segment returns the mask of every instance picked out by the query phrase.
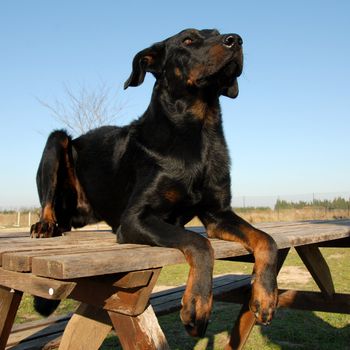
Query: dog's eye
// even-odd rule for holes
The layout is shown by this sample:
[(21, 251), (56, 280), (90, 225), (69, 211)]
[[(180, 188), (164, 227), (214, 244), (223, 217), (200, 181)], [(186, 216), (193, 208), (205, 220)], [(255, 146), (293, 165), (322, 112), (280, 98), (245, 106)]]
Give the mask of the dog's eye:
[(183, 40), (183, 45), (184, 43), (187, 47), (188, 46), (192, 45), (193, 41), (193, 39), (189, 37), (187, 37)]

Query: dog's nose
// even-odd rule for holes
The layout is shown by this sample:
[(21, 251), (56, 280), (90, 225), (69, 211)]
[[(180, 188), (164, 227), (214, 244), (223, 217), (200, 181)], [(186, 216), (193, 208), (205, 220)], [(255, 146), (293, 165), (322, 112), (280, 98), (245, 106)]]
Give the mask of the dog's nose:
[(243, 41), (241, 37), (237, 34), (228, 34), (223, 37), (223, 44), (226, 46), (231, 48), (232, 47), (236, 46), (241, 47), (243, 43)]

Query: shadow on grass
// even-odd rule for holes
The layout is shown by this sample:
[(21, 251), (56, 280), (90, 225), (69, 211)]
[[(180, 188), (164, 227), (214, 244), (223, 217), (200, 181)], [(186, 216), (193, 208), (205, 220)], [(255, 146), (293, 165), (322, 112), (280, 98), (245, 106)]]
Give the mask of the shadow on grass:
[[(243, 350), (269, 349), (284, 350), (307, 349), (327, 350), (331, 349), (342, 350), (350, 350), (350, 315), (318, 313), (294, 310), (280, 309), (270, 327), (255, 326)], [(178, 312), (165, 316), (159, 318), (160, 324), (167, 338), (171, 350), (219, 350), (224, 349), (234, 321), (238, 314), (240, 306), (236, 305), (216, 302), (207, 332), (206, 337), (202, 339), (191, 338), (185, 331), (180, 321)], [(102, 350), (121, 349), (116, 336), (107, 339), (101, 348)]]
[(262, 335), (269, 344), (276, 344), (278, 349), (284, 350), (295, 349), (310, 349), (327, 350), (331, 349), (344, 350), (350, 350), (350, 315), (314, 312), (294, 310), (280, 309), (270, 327), (259, 327)]

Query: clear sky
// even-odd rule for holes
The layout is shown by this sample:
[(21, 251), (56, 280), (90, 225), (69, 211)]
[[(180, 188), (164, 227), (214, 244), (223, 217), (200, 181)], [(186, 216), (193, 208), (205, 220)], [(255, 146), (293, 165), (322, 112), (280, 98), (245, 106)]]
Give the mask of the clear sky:
[(225, 131), (232, 161), (233, 195), (259, 196), (292, 194), (338, 192), (350, 191), (350, 1), (297, 0), (289, 1), (147, 1), (35, 1), (1, 0), (0, 8), (0, 208), (7, 208), (38, 205), (35, 178), (36, 171), (47, 136), (51, 130), (60, 126), (37, 99), (51, 103), (56, 99), (64, 99), (64, 83), (77, 91), (81, 85), (93, 88), (103, 81), (118, 92), (118, 99), (127, 103), (118, 124), (124, 124), (142, 114), (148, 104), (154, 79), (149, 76), (142, 86), (124, 91), (122, 87), (130, 72), (132, 58), (138, 51), (185, 28), (217, 28), (223, 33), (239, 33), (244, 39), (245, 65), (244, 72), (239, 80), (240, 94), (236, 100), (221, 98)]

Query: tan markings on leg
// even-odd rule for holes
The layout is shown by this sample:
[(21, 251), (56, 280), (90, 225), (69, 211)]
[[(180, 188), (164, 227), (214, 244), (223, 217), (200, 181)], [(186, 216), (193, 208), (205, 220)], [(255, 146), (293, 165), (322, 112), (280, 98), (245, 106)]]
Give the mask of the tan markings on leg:
[(203, 299), (199, 298), (196, 302), (197, 318), (203, 318), (207, 315), (211, 313), (213, 301), (213, 296), (211, 295), (208, 301), (204, 302), (203, 303)]
[(66, 150), (68, 148), (69, 142), (68, 138), (66, 137), (65, 139), (61, 141), (61, 146)]
[(244, 240), (237, 235), (232, 232), (219, 228), (216, 224), (209, 224), (207, 227), (207, 231), (208, 237), (213, 238), (218, 238), (224, 240), (237, 242), (242, 244), (248, 251), (260, 254), (264, 257), (269, 251), (269, 243), (267, 239), (267, 235), (261, 231), (250, 226), (241, 224), (237, 225), (237, 232), (244, 236)]
[(190, 268), (187, 281), (186, 283), (186, 287), (185, 291), (183, 295), (182, 301), (182, 305), (184, 305), (189, 299), (192, 293), (194, 282), (194, 281), (196, 277), (196, 269), (194, 268), (194, 264), (192, 254), (189, 252), (184, 252), (185, 256), (185, 258), (190, 267)]
[(75, 189), (77, 180), (76, 177), (72, 162), (69, 156), (69, 151), (68, 149), (69, 141), (67, 137), (65, 140), (61, 142), (62, 147), (63, 145), (64, 153), (64, 159), (67, 172), (67, 176), (68, 184), (71, 188)]
[(278, 293), (276, 280), (274, 274), (276, 275), (276, 252), (273, 246), (272, 240), (270, 240), (268, 235), (261, 231), (247, 224), (238, 223), (236, 227), (238, 236), (219, 228), (214, 224), (207, 225), (207, 229), (209, 237), (214, 237), (226, 240), (240, 242), (247, 249), (253, 252), (255, 260), (253, 271), (252, 288), (252, 294), (249, 306), (252, 312), (255, 314), (257, 321), (263, 324), (267, 324), (271, 322), (278, 300), (277, 295)]
[(249, 307), (251, 311), (255, 316), (258, 322), (266, 325), (270, 323), (273, 317), (276, 308), (278, 304), (278, 289), (276, 288), (271, 291), (266, 290), (263, 285), (259, 280), (259, 275), (252, 285), (252, 294), (251, 298), (249, 302)]
[[(203, 336), (206, 326), (210, 316), (212, 305), (212, 292), (211, 288), (212, 282), (212, 270), (214, 257), (214, 253), (209, 240), (205, 240), (209, 248), (210, 258), (209, 263), (211, 268), (210, 271), (202, 271), (201, 276), (199, 273), (198, 261), (204, 266), (206, 262), (201, 256), (194, 256), (192, 252), (184, 250), (185, 257), (190, 266), (190, 270), (186, 287), (182, 300), (182, 308), (180, 313), (180, 317), (183, 323), (185, 324), (187, 332), (193, 336)], [(202, 283), (206, 284), (203, 286), (200, 284)], [(206, 280), (200, 280), (204, 278)]]
[(62, 146), (64, 146), (64, 157), (67, 174), (66, 185), (67, 185), (76, 193), (77, 197), (77, 207), (82, 208), (88, 211), (90, 210), (90, 206), (87, 200), (87, 198), (83, 189), (76, 175), (75, 171), (74, 166), (70, 157), (68, 147), (69, 143), (68, 139), (64, 139), (66, 140), (62, 142)]
[(55, 214), (53, 209), (51, 203), (45, 205), (42, 211), (42, 219), (47, 222), (51, 223), (55, 223), (56, 221)]

